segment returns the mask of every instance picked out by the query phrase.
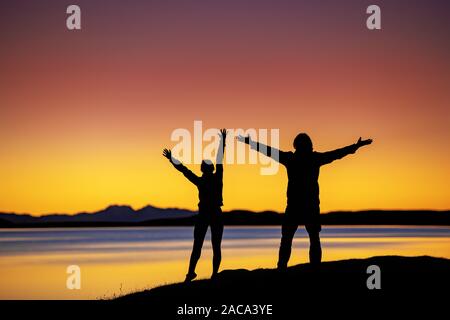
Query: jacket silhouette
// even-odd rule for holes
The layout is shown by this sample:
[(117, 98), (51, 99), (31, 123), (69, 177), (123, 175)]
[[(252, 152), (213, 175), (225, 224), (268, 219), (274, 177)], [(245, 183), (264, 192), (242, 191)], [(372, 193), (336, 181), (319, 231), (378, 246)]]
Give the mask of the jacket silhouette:
[(203, 160), (201, 166), (201, 171), (205, 173), (199, 177), (181, 163), (178, 164), (172, 163), (177, 170), (183, 173), (184, 176), (198, 188), (199, 194), (199, 201), (198, 206), (204, 208), (210, 208), (221, 207), (223, 204), (222, 194), (223, 184), (223, 163), (216, 163), (216, 170), (213, 174), (214, 165), (207, 160)]

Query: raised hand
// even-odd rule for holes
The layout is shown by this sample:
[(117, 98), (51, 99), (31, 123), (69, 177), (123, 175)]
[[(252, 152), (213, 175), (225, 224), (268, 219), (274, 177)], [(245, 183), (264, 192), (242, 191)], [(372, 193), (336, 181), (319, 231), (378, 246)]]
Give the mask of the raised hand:
[(224, 127), (224, 129), (221, 129), (219, 134), (223, 140), (226, 140), (227, 131)]
[(170, 149), (166, 149), (166, 147), (163, 151), (163, 156), (171, 161), (172, 160), (171, 151)]
[(373, 140), (372, 139), (362, 140), (361, 137), (360, 137), (357, 142), (356, 144), (359, 148), (360, 147), (371, 144)]

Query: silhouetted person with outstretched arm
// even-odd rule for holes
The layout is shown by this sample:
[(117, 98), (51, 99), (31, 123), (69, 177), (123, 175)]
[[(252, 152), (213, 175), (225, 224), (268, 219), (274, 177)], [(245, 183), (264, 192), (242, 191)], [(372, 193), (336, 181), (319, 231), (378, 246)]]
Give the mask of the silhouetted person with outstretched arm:
[(223, 185), (223, 159), (227, 131), (223, 128), (220, 132), (221, 141), (217, 152), (216, 167), (215, 173), (213, 163), (208, 160), (203, 160), (201, 164), (201, 170), (203, 174), (199, 177), (178, 161), (172, 157), (171, 150), (164, 149), (163, 154), (174, 166), (178, 170), (191, 182), (198, 188), (199, 194), (199, 204), (198, 202), (199, 211), (194, 229), (194, 242), (190, 260), (189, 269), (185, 281), (188, 282), (196, 278), (195, 268), (200, 257), (204, 239), (209, 225), (211, 229), (211, 239), (213, 251), (213, 268), (212, 277), (217, 276), (221, 261), (221, 245), (223, 230), (223, 226), (221, 206), (223, 205), (222, 193)]
[(321, 232), (320, 215), (319, 184), (318, 185), (319, 171), (321, 166), (332, 162), (354, 153), (361, 147), (372, 143), (372, 139), (364, 140), (359, 139), (357, 143), (335, 150), (321, 153), (313, 150), (313, 145), (309, 136), (305, 133), (300, 133), (294, 140), (293, 145), (296, 152), (288, 152), (280, 151), (269, 146), (253, 141), (249, 137), (237, 136), (238, 141), (247, 143), (254, 149), (272, 158), (282, 164), (287, 168), (288, 179), (287, 196), (287, 204), (282, 226), (282, 237), (279, 252), (278, 269), (286, 269), (291, 253), (292, 241), (299, 224), (304, 224), (310, 239), (310, 245), (309, 258), (311, 264), (320, 264), (322, 255), (319, 233)]

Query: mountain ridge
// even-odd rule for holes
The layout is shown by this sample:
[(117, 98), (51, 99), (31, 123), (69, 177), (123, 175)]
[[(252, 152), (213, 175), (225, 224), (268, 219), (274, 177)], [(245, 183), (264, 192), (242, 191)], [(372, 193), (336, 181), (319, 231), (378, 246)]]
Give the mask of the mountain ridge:
[[(177, 208), (160, 208), (148, 205), (136, 210), (128, 205), (119, 205), (115, 204), (94, 212), (81, 212), (73, 215), (65, 214), (50, 214), (37, 217), (29, 214), (0, 213), (0, 227), (35, 226), (122, 226), (134, 225), (139, 226), (177, 226), (194, 225), (196, 218), (196, 211)], [(364, 210), (362, 211), (338, 211), (321, 214), (321, 223), (332, 225), (378, 225), (382, 224), (391, 225), (450, 225), (450, 211), (416, 210)], [(266, 211), (256, 212), (248, 210), (233, 210), (222, 213), (225, 225), (281, 225), (283, 215), (274, 211)]]
[(160, 208), (148, 205), (136, 210), (128, 205), (121, 205), (113, 204), (101, 210), (92, 212), (80, 212), (72, 215), (63, 213), (48, 214), (40, 216), (34, 216), (28, 213), (23, 214), (11, 213), (4, 213), (0, 212), (0, 219), (15, 223), (33, 223), (56, 222), (133, 222), (141, 222), (155, 219), (170, 218), (181, 218), (194, 215), (196, 212), (185, 209), (171, 208)]

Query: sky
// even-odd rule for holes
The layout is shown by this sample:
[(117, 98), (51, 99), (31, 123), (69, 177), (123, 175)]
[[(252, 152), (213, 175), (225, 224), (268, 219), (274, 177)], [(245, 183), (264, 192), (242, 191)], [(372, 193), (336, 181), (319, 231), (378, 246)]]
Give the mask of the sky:
[[(90, 212), (115, 204), (125, 204), (137, 209), (146, 205), (195, 209), (198, 201), (196, 189), (161, 156), (162, 149), (175, 146), (170, 133), (179, 128), (193, 129), (194, 120), (202, 120), (204, 128), (279, 128), (281, 150), (292, 150), (292, 141), (298, 132), (308, 132), (317, 151), (326, 151), (354, 143), (360, 136), (374, 139), (374, 144), (321, 169), (321, 211), (376, 209), (450, 209), (450, 203), (450, 125), (450, 41), (449, 3), (444, 1), (333, 1), (244, 0), (76, 1), (81, 9), (82, 30), (68, 31), (66, 24), (68, 1), (38, 1), (2, 1), (0, 5), (1, 50), (0, 58), (0, 211), (36, 214)], [(260, 175), (260, 165), (227, 164), (224, 178), (224, 209), (284, 210), (287, 175), (282, 167), (276, 175)], [(382, 30), (369, 31), (366, 27), (366, 6), (375, 3), (380, 6)], [(199, 174), (199, 165), (190, 165), (193, 170)]]

